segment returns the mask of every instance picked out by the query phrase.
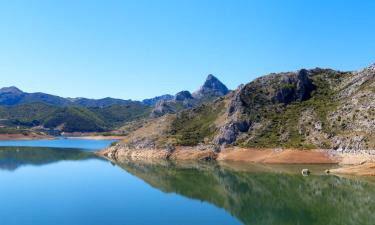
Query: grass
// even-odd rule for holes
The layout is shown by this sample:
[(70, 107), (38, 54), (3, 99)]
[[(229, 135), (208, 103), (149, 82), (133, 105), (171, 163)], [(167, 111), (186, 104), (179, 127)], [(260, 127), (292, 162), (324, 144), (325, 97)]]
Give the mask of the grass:
[(127, 105), (114, 105), (106, 107), (97, 107), (89, 108), (73, 106), (63, 107), (54, 106), (43, 103), (29, 103), (14, 106), (4, 107), (0, 107), (0, 119), (2, 119), (2, 124), (8, 127), (13, 127), (20, 126), (24, 128), (29, 128), (42, 125), (48, 128), (56, 128), (62, 125), (63, 131), (70, 132), (100, 132), (109, 131), (120, 127), (127, 122), (141, 119), (147, 117), (151, 111), (151, 107), (146, 106), (140, 103), (130, 103)]
[(219, 114), (223, 112), (224, 108), (224, 104), (222, 101), (218, 103), (207, 104), (204, 104), (194, 109), (190, 110), (186, 110), (179, 113), (176, 118), (172, 123), (172, 128), (171, 135), (175, 138), (178, 145), (187, 146), (191, 146), (196, 145), (203, 142), (208, 139), (212, 139), (215, 133), (216, 129), (215, 125), (215, 120), (218, 118)]

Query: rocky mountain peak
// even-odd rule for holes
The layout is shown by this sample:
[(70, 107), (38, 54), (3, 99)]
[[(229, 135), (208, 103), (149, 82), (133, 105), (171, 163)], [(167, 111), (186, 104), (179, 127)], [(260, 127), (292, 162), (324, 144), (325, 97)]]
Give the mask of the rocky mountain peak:
[(229, 91), (227, 87), (217, 78), (214, 75), (210, 74), (207, 77), (205, 82), (202, 88), (205, 88), (215, 90), (221, 91), (224, 95), (228, 93)]
[(228, 92), (229, 94), (229, 89), (217, 78), (214, 75), (210, 74), (209, 74), (206, 79), (206, 80), (201, 88), (192, 95), (196, 98), (211, 97), (219, 97), (227, 94)]
[(177, 101), (182, 101), (190, 99), (193, 99), (193, 97), (189, 91), (183, 91), (179, 92), (176, 94), (174, 99)]
[(0, 89), (0, 94), (8, 93), (9, 94), (22, 94), (23, 92), (21, 90), (14, 86), (9, 86), (11, 87), (4, 87)]

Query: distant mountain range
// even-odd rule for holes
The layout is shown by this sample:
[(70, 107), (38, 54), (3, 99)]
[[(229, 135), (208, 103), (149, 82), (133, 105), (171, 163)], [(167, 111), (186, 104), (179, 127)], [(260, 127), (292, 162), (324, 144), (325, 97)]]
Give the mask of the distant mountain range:
[(33, 93), (24, 92), (16, 87), (5, 87), (0, 89), (0, 133), (18, 132), (19, 131), (25, 132), (29, 129), (46, 130), (44, 129), (71, 132), (100, 132), (111, 131), (120, 127), (126, 123), (142, 119), (153, 118), (162, 116), (168, 113), (176, 113), (184, 109), (190, 108), (224, 95), (229, 92), (225, 85), (220, 82), (215, 76), (209, 75), (204, 84), (198, 91), (192, 94), (187, 91), (180, 92), (175, 95), (163, 95), (141, 101), (126, 100), (111, 98), (96, 99), (80, 98), (66, 98), (41, 92)]
[(34, 93), (27, 93), (22, 91), (16, 87), (12, 86), (13, 87), (5, 87), (0, 89), (0, 105), (7, 106), (11, 106), (30, 103), (40, 102), (56, 106), (72, 106), (95, 107), (107, 107), (113, 105), (126, 105), (133, 101), (129, 100), (125, 100), (112, 98), (95, 99), (81, 98), (65, 98), (53, 95), (40, 92)]

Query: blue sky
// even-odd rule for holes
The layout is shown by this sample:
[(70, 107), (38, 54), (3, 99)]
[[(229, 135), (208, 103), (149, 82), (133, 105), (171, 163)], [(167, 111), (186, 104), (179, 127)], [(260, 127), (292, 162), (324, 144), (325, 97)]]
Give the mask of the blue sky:
[(214, 74), (232, 89), (257, 77), (272, 72), (293, 71), (301, 68), (328, 67), (343, 70), (356, 70), (375, 63), (375, 1), (335, 0), (261, 0), (257, 1), (223, 0), (151, 0), (145, 1), (139, 0), (129, 1), (121, 0), (85, 1), (67, 0), (63, 1), (5, 0), (0, 2), (0, 86), (14, 85), (28, 92), (41, 91), (67, 97), (83, 97), (98, 98), (108, 96), (129, 99), (141, 99), (167, 93), (173, 94), (181, 90), (195, 90), (202, 84), (207, 74)]

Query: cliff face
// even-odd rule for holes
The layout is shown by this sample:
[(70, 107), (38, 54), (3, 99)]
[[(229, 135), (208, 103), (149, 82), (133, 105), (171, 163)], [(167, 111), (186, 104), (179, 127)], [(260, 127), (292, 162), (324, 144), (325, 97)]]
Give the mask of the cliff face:
[[(375, 96), (375, 64), (363, 70), (354, 72), (343, 72), (327, 69), (302, 70), (295, 72), (272, 74), (261, 77), (229, 93), (214, 82), (211, 84), (218, 90), (222, 90), (222, 96), (179, 112), (169, 121), (168, 130), (161, 131), (158, 138), (154, 139), (156, 146), (162, 147), (164, 143), (175, 145), (188, 145), (207, 144), (219, 146), (234, 145), (246, 147), (282, 147), (335, 149), (339, 151), (353, 151), (367, 149), (375, 149), (374, 135), (375, 131), (375, 104), (373, 100)], [(202, 93), (208, 93), (206, 88), (211, 85), (204, 85), (199, 91), (193, 94), (194, 99)]]

